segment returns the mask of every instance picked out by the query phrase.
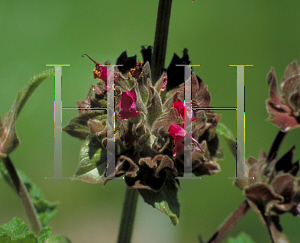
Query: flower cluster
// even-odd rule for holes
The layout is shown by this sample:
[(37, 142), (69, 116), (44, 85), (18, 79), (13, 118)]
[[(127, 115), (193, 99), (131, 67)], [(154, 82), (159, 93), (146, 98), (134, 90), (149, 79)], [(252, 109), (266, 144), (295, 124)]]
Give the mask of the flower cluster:
[[(184, 136), (189, 135), (184, 129), (185, 110), (184, 101), (184, 83), (166, 93), (165, 88), (168, 82), (167, 73), (163, 73), (153, 88), (150, 78), (150, 66), (148, 62), (144, 65), (140, 60), (135, 67), (130, 67), (128, 72), (122, 74), (116, 67), (115, 86), (115, 140), (117, 148), (115, 170), (115, 176), (125, 176), (126, 183), (132, 188), (145, 188), (156, 191), (162, 187), (166, 173), (170, 173), (173, 177), (182, 176), (183, 168)], [(216, 128), (221, 116), (210, 111), (196, 110), (191, 118), (192, 124), (192, 134), (191, 138), (193, 143), (192, 166), (193, 173), (198, 176), (206, 174), (210, 175), (220, 171), (220, 167), (217, 162), (217, 158), (222, 158), (222, 149), (219, 144), (216, 132)], [(106, 140), (105, 136), (106, 125), (104, 119), (107, 111), (87, 110), (80, 110), (80, 115), (72, 120), (64, 130), (71, 134), (80, 138), (97, 138), (102, 149), (106, 149)], [(95, 78), (101, 79), (96, 85), (92, 85), (86, 100), (77, 102), (79, 107), (94, 107), (103, 108), (107, 107), (106, 101), (107, 69), (94, 60), (96, 67), (93, 72)], [(210, 101), (210, 94), (200, 78), (192, 74), (192, 94), (193, 106), (204, 107), (209, 107)], [(76, 119), (80, 121), (82, 126), (87, 126), (84, 132), (74, 125)], [(101, 119), (100, 131), (95, 129), (95, 123)], [(128, 60), (127, 55), (123, 59), (124, 64)], [(103, 178), (107, 178), (111, 175), (103, 174)], [(106, 183), (108, 179), (96, 181)]]
[[(136, 57), (128, 57), (124, 51), (117, 61), (118, 65), (123, 65), (123, 67), (115, 68), (114, 84), (115, 102), (115, 168), (114, 175), (107, 174), (106, 167), (106, 153), (107, 139), (106, 135), (107, 123), (107, 88), (107, 69), (95, 61), (94, 78), (100, 79), (96, 85), (92, 84), (85, 101), (77, 101), (78, 107), (90, 109), (81, 109), (78, 116), (74, 117), (63, 130), (73, 136), (86, 140), (81, 149), (79, 165), (73, 179), (80, 180), (91, 183), (103, 182), (104, 185), (114, 177), (124, 177), (127, 185), (132, 188), (145, 189), (159, 193), (163, 187), (170, 186), (175, 189), (176, 182), (179, 186), (178, 177), (183, 176), (184, 168), (184, 139), (187, 134), (192, 140), (192, 157), (191, 170), (196, 176), (211, 175), (220, 171), (220, 167), (216, 160), (222, 158), (222, 149), (215, 131), (221, 116), (209, 110), (193, 109), (191, 120), (191, 136), (184, 130), (184, 121), (186, 108), (184, 104), (184, 78), (179, 86), (173, 87), (168, 78), (169, 74), (173, 83), (175, 77), (172, 68), (177, 64), (181, 64), (184, 59), (188, 58), (186, 51), (184, 58), (180, 59), (174, 55), (177, 61), (172, 60), (167, 72), (163, 72), (159, 80), (152, 82), (150, 75), (150, 62), (133, 62)], [(210, 107), (210, 94), (200, 78), (192, 73), (192, 93), (193, 107)]]

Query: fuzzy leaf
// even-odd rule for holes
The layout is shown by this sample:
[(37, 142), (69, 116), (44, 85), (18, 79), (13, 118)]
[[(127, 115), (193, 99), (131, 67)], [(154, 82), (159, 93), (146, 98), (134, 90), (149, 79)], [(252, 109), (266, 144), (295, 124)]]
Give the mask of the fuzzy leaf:
[(224, 124), (219, 122), (217, 128), (216, 132), (225, 138), (226, 141), (234, 157), (235, 159), (236, 157), (236, 146), (237, 148), (236, 142), (236, 138), (234, 138), (232, 133)]
[(255, 243), (251, 237), (245, 233), (243, 232), (241, 232), (238, 236), (234, 238), (232, 237), (228, 238), (228, 243)]
[(104, 181), (103, 177), (106, 171), (106, 151), (101, 148), (90, 142), (89, 137), (88, 137), (82, 146), (81, 146), (79, 158), (79, 165), (72, 179), (73, 180), (79, 180), (90, 183), (99, 183)]
[[(46, 226), (49, 222), (52, 217), (53, 217), (57, 210), (58, 203), (56, 202), (53, 203), (46, 200), (45, 200), (43, 195), (34, 183), (30, 181), (30, 180), (22, 171), (18, 171), (18, 173), (21, 179), (24, 183), (36, 210), (37, 210), (38, 215), (39, 219), (41, 222), (42, 226)], [(14, 188), (10, 178), (6, 169), (2, 162), (0, 162), (0, 172), (5, 180), (6, 180), (11, 187)]]
[(0, 157), (6, 156), (14, 150), (19, 144), (19, 139), (17, 136), (15, 129), (16, 120), (21, 110), (30, 96), (40, 83), (45, 79), (50, 76), (54, 75), (54, 68), (43, 72), (40, 74), (33, 77), (23, 89), (19, 92), (15, 101), (9, 113), (5, 115), (4, 124), (0, 116)]
[(149, 96), (148, 85), (148, 79), (150, 79), (150, 65), (148, 61), (143, 67), (143, 70), (139, 77), (138, 76), (137, 82), (137, 86), (139, 90), (140, 95), (142, 100), (145, 105), (147, 104)]
[(157, 192), (152, 191), (147, 189), (139, 189), (139, 191), (145, 202), (156, 208), (160, 211), (166, 214), (170, 219), (174, 226), (177, 226), (179, 222), (179, 212), (180, 204), (178, 203), (177, 194), (178, 189), (177, 189), (175, 181), (169, 173), (167, 171), (165, 180), (163, 185), (161, 189)]
[[(149, 89), (151, 90), (152, 95), (153, 96), (149, 99), (147, 108), (148, 110), (148, 121), (149, 125), (152, 125), (161, 114), (162, 116), (163, 111), (163, 107), (161, 99), (158, 93), (153, 87), (149, 85)], [(150, 84), (150, 81), (149, 82)]]

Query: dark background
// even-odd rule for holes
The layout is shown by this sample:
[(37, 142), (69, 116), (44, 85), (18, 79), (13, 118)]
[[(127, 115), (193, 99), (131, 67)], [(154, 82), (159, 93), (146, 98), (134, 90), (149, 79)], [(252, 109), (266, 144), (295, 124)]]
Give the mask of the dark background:
[[(268, 150), (278, 130), (273, 124), (264, 121), (268, 116), (265, 106), (265, 100), (269, 97), (266, 75), (273, 65), (279, 82), (283, 76), (286, 66), (295, 59), (300, 60), (299, 29), (299, 1), (283, 1), (277, 0), (253, 1), (199, 1), (178, 0), (173, 2), (169, 33), (166, 63), (168, 65), (175, 51), (181, 57), (183, 48), (188, 48), (192, 64), (202, 64), (194, 70), (203, 80), (211, 94), (213, 106), (236, 106), (236, 68), (227, 66), (231, 64), (253, 64), (254, 66), (245, 68), (246, 106), (246, 157), (251, 156), (257, 157), (261, 149)], [(142, 59), (140, 45), (153, 45), (158, 1), (51, 1), (0, 1), (0, 85), (1, 117), (9, 110), (18, 92), (32, 76), (48, 68), (46, 64), (70, 64), (70, 67), (63, 67), (63, 106), (76, 106), (76, 101), (85, 99), (90, 85), (96, 83), (92, 75), (93, 63), (86, 58), (82, 58), (80, 54), (87, 53), (101, 64), (109, 59), (113, 65), (118, 57), (125, 49), (129, 56), (138, 54), (138, 61)], [(125, 183), (121, 180), (110, 181), (104, 189), (101, 184), (92, 185), (77, 181), (44, 179), (53, 176), (54, 145), (53, 130), (53, 94), (54, 88), (53, 77), (44, 81), (28, 101), (17, 121), (17, 131), (22, 144), (11, 154), (11, 158), (17, 167), (25, 172), (41, 188), (47, 199), (60, 202), (57, 214), (50, 223), (55, 233), (67, 235), (74, 243), (87, 242), (115, 242), (117, 235), (125, 188)], [(244, 199), (241, 191), (232, 185), (232, 180), (226, 179), (235, 175), (235, 162), (224, 140), (221, 139), (226, 159), (220, 162), (222, 172), (210, 177), (204, 176), (199, 180), (182, 180), (179, 195), (181, 207), (180, 224), (176, 227), (170, 224), (169, 218), (139, 199), (132, 242), (197, 242), (197, 235), (201, 234), (206, 242), (226, 217), (238, 207)], [(0, 185), (0, 224), (9, 222), (14, 216), (27, 220), (21, 204), (16, 195), (2, 179)], [(260, 221), (258, 215), (251, 210), (231, 232), (229, 236), (235, 236), (241, 231), (245, 231), (257, 242), (269, 242), (267, 230)], [(72, 176), (77, 168), (79, 150), (82, 142), (63, 132), (63, 176)], [(281, 220), (285, 232), (291, 242), (299, 242), (299, 220), (289, 215), (282, 215)], [(300, 133), (299, 128), (288, 135), (280, 151), (280, 156), (294, 144), (299, 148), (299, 139)], [(235, 134), (236, 128), (236, 111), (218, 111), (223, 114), (221, 119)], [(63, 126), (72, 118), (78, 111), (63, 111)], [(298, 149), (295, 153), (295, 160), (300, 157), (300, 153)]]

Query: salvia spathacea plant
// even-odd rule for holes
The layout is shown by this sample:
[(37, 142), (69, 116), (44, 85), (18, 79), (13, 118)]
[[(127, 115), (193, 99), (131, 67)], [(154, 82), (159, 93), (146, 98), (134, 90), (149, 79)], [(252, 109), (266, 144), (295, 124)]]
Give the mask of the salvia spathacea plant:
[[(138, 196), (140, 194), (144, 201), (167, 215), (175, 226), (179, 224), (180, 207), (177, 197), (181, 179), (187, 171), (197, 177), (219, 173), (221, 168), (218, 162), (223, 159), (223, 151), (218, 136), (223, 135), (235, 158), (237, 145), (233, 136), (226, 126), (220, 122), (222, 116), (210, 110), (211, 96), (204, 81), (195, 73), (191, 73), (191, 111), (185, 104), (184, 68), (175, 65), (190, 65), (188, 49), (184, 48), (182, 58), (175, 54), (167, 69), (164, 64), (166, 52), (168, 29), (172, 0), (159, 2), (155, 40), (153, 46), (142, 46), (143, 60), (137, 61), (136, 56), (128, 57), (125, 50), (117, 59), (113, 70), (114, 88), (114, 104), (108, 103), (108, 77), (111, 75), (108, 62), (102, 65), (85, 54), (95, 65), (91, 73), (97, 82), (93, 83), (88, 91), (85, 100), (77, 102), (79, 114), (70, 120), (63, 130), (72, 136), (83, 141), (79, 154), (79, 165), (72, 179), (90, 183), (102, 183), (104, 187), (110, 180), (123, 178), (127, 186), (120, 225), (118, 242), (130, 242)], [(276, 156), (287, 133), (300, 127), (300, 70), (295, 60), (286, 69), (279, 91), (274, 68), (267, 74), (267, 83), (270, 89), (270, 98), (266, 102), (266, 107), (270, 117), (266, 120), (277, 126), (279, 131), (268, 153), (261, 149), (257, 159), (250, 156), (245, 162), (245, 177), (253, 179), (236, 179), (234, 183), (243, 193), (245, 200), (236, 211), (227, 218), (208, 242), (213, 243), (220, 242), (237, 222), (251, 209), (256, 212), (269, 233), (271, 242), (278, 243), (285, 243), (289, 242), (280, 223), (280, 216), (287, 213), (298, 217), (300, 213), (300, 180), (297, 176), (299, 169), (299, 161), (294, 161), (292, 152), (296, 149), (294, 145), (280, 159)], [(60, 235), (53, 236), (51, 228), (47, 226), (57, 209), (57, 203), (48, 202), (37, 187), (22, 171), (17, 171), (8, 155), (20, 144), (15, 127), (16, 119), (30, 95), (45, 78), (54, 75), (54, 70), (48, 70), (30, 80), (27, 86), (19, 92), (14, 104), (4, 120), (0, 119), (0, 169), (2, 177), (15, 189), (24, 207), (30, 223), (30, 229), (21, 219), (15, 218), (8, 223), (0, 226), (0, 242), (71, 242), (67, 237)], [(108, 126), (114, 126), (114, 171), (109, 173), (107, 167)], [(236, 239), (230, 238), (228, 242), (254, 242), (248, 235), (241, 233)], [(107, 110), (110, 105), (114, 111), (114, 124), (108, 124)], [(191, 134), (187, 133), (185, 124), (186, 112), (190, 113)], [(184, 152), (187, 148), (192, 151), (191, 162), (184, 161)], [(187, 136), (191, 141), (191, 147), (187, 147), (184, 142)], [(204, 242), (200, 235), (199, 241)]]

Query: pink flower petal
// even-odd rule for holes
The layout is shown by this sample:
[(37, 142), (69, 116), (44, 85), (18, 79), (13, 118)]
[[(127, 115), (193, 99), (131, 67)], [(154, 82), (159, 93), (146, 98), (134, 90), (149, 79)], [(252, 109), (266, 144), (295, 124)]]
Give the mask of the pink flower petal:
[(136, 94), (130, 91), (123, 91), (122, 94), (122, 98), (121, 98), (118, 106), (122, 109), (119, 114), (119, 118), (122, 119), (126, 120), (132, 117), (134, 117), (134, 118), (138, 115), (139, 111), (137, 110), (136, 109)]

